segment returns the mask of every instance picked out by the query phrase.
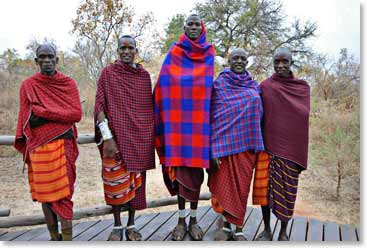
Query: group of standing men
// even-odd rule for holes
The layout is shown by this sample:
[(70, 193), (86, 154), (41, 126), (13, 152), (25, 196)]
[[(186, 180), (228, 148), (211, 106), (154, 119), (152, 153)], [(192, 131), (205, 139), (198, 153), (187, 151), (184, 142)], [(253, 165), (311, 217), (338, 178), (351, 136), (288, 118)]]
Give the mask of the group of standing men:
[[(248, 62), (246, 51), (240, 48), (233, 49), (229, 57), (229, 65), (214, 81), (214, 46), (206, 42), (206, 29), (199, 15), (192, 14), (186, 19), (183, 33), (171, 47), (164, 61), (153, 94), (149, 73), (139, 64), (134, 63), (137, 47), (133, 37), (126, 35), (119, 38), (117, 52), (120, 58), (103, 69), (98, 80), (95, 107), (95, 135), (102, 162), (102, 176), (106, 203), (112, 206), (114, 226), (108, 240), (122, 240), (125, 232), (126, 240), (141, 241), (141, 235), (134, 225), (135, 211), (146, 208), (146, 196), (145, 191), (146, 171), (155, 168), (154, 148), (157, 152), (162, 166), (164, 182), (171, 195), (178, 195), (178, 222), (172, 233), (172, 240), (183, 240), (187, 232), (193, 240), (202, 240), (204, 234), (197, 222), (197, 208), (205, 168), (209, 175), (208, 185), (211, 192), (213, 209), (221, 215), (222, 226), (216, 231), (215, 240), (246, 240), (242, 230), (253, 171), (255, 170), (253, 194), (253, 202), (262, 206), (264, 229), (256, 240), (271, 240), (270, 209), (281, 222), (281, 228), (278, 240), (289, 240), (286, 231), (287, 224), (293, 213), (299, 175), (307, 166), (308, 124), (310, 104), (310, 90), (307, 83), (294, 77), (290, 69), (292, 58), (289, 49), (281, 48), (276, 50), (273, 59), (275, 73), (260, 84), (252, 78), (246, 68)], [(58, 60), (55, 48), (44, 43), (37, 48), (35, 62), (40, 66), (40, 72), (24, 81), (20, 90), (20, 108), (16, 135), (15, 146), (23, 155), (24, 161), (28, 166), (28, 176), (33, 201), (41, 202), (51, 240), (72, 240), (73, 191), (76, 176), (75, 162), (78, 155), (76, 122), (80, 121), (82, 115), (79, 96), (75, 81), (55, 69)], [(128, 220), (126, 228), (122, 227), (120, 213), (122, 205), (128, 207)], [(190, 220), (186, 223), (185, 200), (190, 202)], [(58, 229), (58, 218), (61, 223), (61, 235)], [(236, 226), (235, 230), (231, 230), (231, 224)]]

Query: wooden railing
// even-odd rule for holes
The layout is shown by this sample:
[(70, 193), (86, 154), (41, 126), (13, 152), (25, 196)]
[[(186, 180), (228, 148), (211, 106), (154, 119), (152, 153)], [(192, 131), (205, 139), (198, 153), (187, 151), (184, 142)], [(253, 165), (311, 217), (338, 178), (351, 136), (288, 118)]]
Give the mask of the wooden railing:
[[(1, 217), (2, 216), (9, 216), (10, 212), (10, 209), (5, 209), (0, 208), (0, 223), (0, 228), (7, 228), (19, 226), (26, 226), (44, 224), (45, 222), (43, 215), (22, 216), (6, 217)], [(112, 207), (104, 205), (106, 206), (100, 206), (89, 208), (74, 209), (73, 220), (91, 217), (105, 215), (112, 213)], [(152, 208), (177, 204), (177, 197), (170, 197), (172, 198), (167, 198), (151, 200), (147, 202), (147, 207)], [(80, 134), (78, 137), (78, 144), (85, 144), (94, 143), (94, 134)], [(6, 145), (8, 146), (13, 145), (15, 137), (13, 136), (3, 135), (5, 136), (0, 136), (0, 145)], [(210, 193), (205, 193), (200, 195), (200, 200), (210, 200)], [(125, 207), (120, 211), (128, 211)]]

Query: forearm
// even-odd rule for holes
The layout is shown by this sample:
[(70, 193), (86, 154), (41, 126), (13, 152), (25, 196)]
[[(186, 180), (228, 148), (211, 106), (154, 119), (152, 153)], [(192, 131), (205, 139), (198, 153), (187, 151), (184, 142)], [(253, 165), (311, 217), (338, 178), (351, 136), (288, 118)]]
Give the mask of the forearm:
[(36, 116), (52, 121), (62, 123), (74, 123), (80, 121), (81, 117), (81, 111), (78, 111), (78, 109), (71, 109), (63, 111), (55, 112), (51, 110), (47, 109), (37, 106), (32, 106), (32, 111)]

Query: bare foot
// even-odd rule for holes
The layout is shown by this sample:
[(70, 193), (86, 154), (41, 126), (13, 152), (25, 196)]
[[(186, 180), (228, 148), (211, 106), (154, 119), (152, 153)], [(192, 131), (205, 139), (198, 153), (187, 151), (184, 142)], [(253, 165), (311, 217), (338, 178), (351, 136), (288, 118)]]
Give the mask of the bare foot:
[(278, 239), (278, 241), (289, 241), (289, 238), (287, 234), (285, 233), (280, 233)]
[(258, 236), (255, 240), (256, 241), (271, 241), (272, 239), (272, 237), (271, 239), (272, 235), (271, 231), (263, 230)]
[(132, 228), (126, 229), (125, 233), (126, 235), (127, 240), (130, 241), (141, 241), (142, 237), (138, 230), (134, 227)]

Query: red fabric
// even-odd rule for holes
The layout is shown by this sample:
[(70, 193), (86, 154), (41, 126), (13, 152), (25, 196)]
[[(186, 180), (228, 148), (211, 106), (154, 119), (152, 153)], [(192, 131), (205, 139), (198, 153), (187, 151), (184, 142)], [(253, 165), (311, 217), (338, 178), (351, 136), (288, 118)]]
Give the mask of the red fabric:
[(196, 202), (199, 200), (201, 185), (204, 179), (204, 174), (203, 169), (199, 168), (181, 167), (171, 167), (173, 166), (167, 167), (162, 165), (163, 176), (164, 182), (168, 190), (172, 196), (177, 195), (177, 194), (191, 202)]
[(214, 199), (212, 199), (214, 209), (220, 213), (222, 213), (227, 220), (231, 223), (238, 226), (242, 226), (246, 211), (247, 203), (253, 171), (255, 165), (256, 155), (250, 151), (240, 153), (220, 158), (221, 164), (219, 169), (217, 172), (210, 175), (208, 185)]
[[(20, 91), (20, 108), (18, 118), (14, 147), (23, 154), (25, 160), (27, 156), (27, 153), (42, 145), (47, 143), (72, 128), (75, 137), (77, 137), (77, 132), (74, 124), (80, 120), (82, 115), (79, 94), (75, 81), (59, 72), (52, 76), (48, 76), (38, 73), (27, 79), (23, 82)], [(51, 121), (34, 129), (30, 129), (29, 120), (31, 113)]]
[(307, 168), (308, 145), (309, 123), (310, 101), (310, 88), (306, 81), (295, 78), (292, 73), (290, 77), (281, 77), (274, 73), (272, 76), (261, 83), (262, 97), (264, 111), (263, 128), (263, 132), (266, 151), (272, 154), (292, 161), (302, 166), (303, 170)]
[[(102, 72), (98, 81), (95, 108), (95, 121), (97, 121), (97, 115), (102, 111), (105, 113), (109, 127), (113, 135), (123, 161), (126, 165), (129, 172), (141, 172), (155, 168), (154, 145), (153, 101), (152, 94), (151, 82), (149, 73), (139, 65), (135, 68), (125, 64), (118, 60), (113, 64), (107, 66)], [(100, 143), (101, 137), (98, 126), (95, 127), (96, 137), (96, 142)]]
[(69, 181), (69, 184), (71, 192), (70, 196), (67, 197), (60, 200), (56, 202), (51, 202), (51, 206), (54, 212), (58, 215), (65, 219), (70, 220), (72, 219), (73, 215), (73, 206), (72, 197), (74, 190), (74, 186), (76, 178), (76, 168), (75, 163), (78, 156), (77, 147), (75, 140), (68, 139), (64, 139), (65, 149), (65, 153), (67, 160), (66, 167), (67, 165), (67, 173)]

